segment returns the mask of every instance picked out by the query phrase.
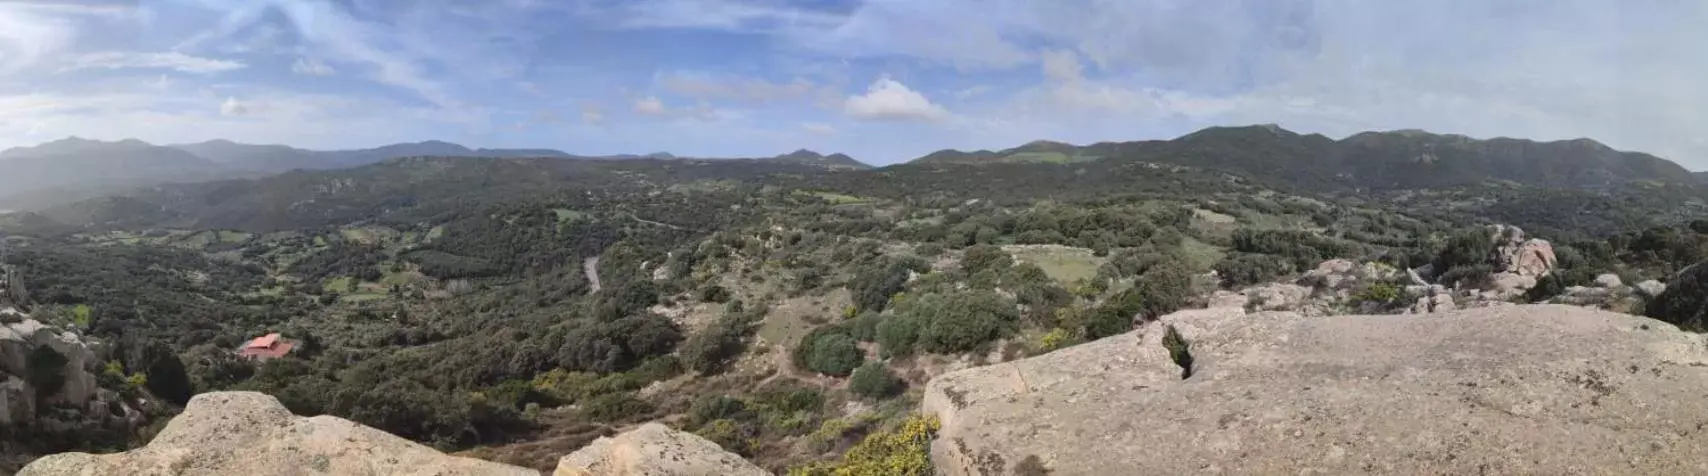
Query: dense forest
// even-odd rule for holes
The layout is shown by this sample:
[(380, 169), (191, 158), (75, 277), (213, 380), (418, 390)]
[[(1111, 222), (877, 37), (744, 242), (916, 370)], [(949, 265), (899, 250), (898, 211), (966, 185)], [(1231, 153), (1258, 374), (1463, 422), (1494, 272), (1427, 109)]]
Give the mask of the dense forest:
[[(862, 443), (925, 427), (910, 415), (924, 381), (947, 370), (1036, 354), (1129, 330), (1139, 321), (1195, 305), (1213, 291), (1289, 279), (1335, 257), (1408, 269), (1434, 263), (1457, 279), (1488, 271), (1461, 257), (1488, 254), (1484, 224), (1513, 224), (1554, 242), (1559, 270), (1523, 298), (1538, 302), (1607, 273), (1668, 282), (1689, 264), (1708, 258), (1708, 224), (1703, 185), (1666, 176), (1589, 184), (1583, 175), (1543, 175), (1530, 183), (1497, 174), (1470, 181), (1460, 172), (1439, 182), (1377, 189), (1339, 181), (1321, 165), (1287, 174), (1247, 167), (1257, 157), (1342, 149), (1408, 154), (1418, 147), (1440, 147), (1443, 163), (1481, 149), (1445, 139), (1393, 145), (1404, 136), (1363, 137), (1337, 146), (1264, 128), (1217, 129), (1127, 156), (1118, 145), (1086, 146), (1065, 162), (979, 159), (1063, 150), (1049, 142), (1027, 150), (953, 156), (882, 168), (824, 167), (814, 161), (415, 157), (338, 170), (297, 171), (261, 178), (164, 186), (0, 216), (10, 263), (27, 276), (38, 318), (111, 343), (119, 375), (144, 375), (146, 392), (179, 406), (196, 392), (240, 388), (273, 394), (299, 415), (333, 414), (448, 450), (542, 468), (593, 438), (651, 419), (693, 431), (777, 471), (819, 475), (851, 460), (839, 456)], [(1528, 155), (1565, 154), (1562, 167), (1593, 159), (1636, 171), (1672, 169), (1588, 146), (1495, 146), (1501, 157), (1475, 157), (1475, 167)], [(298, 344), (287, 357), (258, 363), (234, 356), (237, 345), (271, 331)], [(36, 451), (76, 449), (75, 441)]]

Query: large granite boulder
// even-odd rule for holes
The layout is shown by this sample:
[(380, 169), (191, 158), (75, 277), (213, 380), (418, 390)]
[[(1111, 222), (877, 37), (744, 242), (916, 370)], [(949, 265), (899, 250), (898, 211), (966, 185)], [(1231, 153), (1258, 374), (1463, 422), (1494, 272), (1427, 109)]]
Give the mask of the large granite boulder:
[(922, 406), (942, 420), (942, 429), (932, 448), (934, 464), (943, 475), (1043, 474), (1535, 474), (1708, 474), (1708, 350), (1703, 337), (1652, 319), (1571, 306), (1529, 304), (1416, 315), (1305, 317), (1295, 313), (1251, 313), (1229, 308), (1183, 311), (1124, 334), (1035, 357), (945, 374), (929, 382)]
[(553, 476), (765, 476), (769, 473), (736, 455), (723, 450), (719, 445), (694, 434), (678, 431), (657, 423), (648, 423), (636, 429), (611, 437), (601, 437), (586, 447), (562, 458)]
[(537, 471), (474, 459), (448, 456), (430, 448), (384, 432), (332, 416), (300, 417), (293, 415), (273, 397), (253, 392), (217, 392), (197, 395), (145, 448), (114, 454), (63, 453), (40, 458), (22, 469), (18, 476), (104, 475), (260, 475), (412, 475), (416, 476), (491, 475), (539, 475)]

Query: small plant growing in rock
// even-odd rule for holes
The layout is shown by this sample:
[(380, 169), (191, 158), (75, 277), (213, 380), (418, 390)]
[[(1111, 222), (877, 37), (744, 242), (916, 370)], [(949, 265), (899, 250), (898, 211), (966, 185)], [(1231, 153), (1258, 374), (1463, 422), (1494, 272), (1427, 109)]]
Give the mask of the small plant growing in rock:
[(1170, 357), (1182, 370), (1182, 379), (1190, 378), (1192, 374), (1193, 357), (1190, 352), (1189, 344), (1173, 325), (1167, 325), (1161, 344), (1168, 350)]

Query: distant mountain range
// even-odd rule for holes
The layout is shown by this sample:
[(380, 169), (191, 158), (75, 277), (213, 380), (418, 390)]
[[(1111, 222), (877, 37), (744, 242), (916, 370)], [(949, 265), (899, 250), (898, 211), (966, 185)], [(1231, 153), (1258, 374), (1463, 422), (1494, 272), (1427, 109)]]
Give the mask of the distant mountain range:
[[(613, 160), (644, 158), (677, 159), (674, 155), (662, 152), (645, 155), (579, 156), (552, 149), (474, 149), (450, 142), (436, 141), (394, 144), (369, 149), (313, 151), (284, 145), (255, 145), (222, 140), (163, 146), (132, 139), (110, 142), (71, 137), (31, 147), (21, 147), (0, 151), (0, 197), (36, 196), (35, 201), (59, 201), (97, 196), (118, 188), (230, 178), (253, 177), (295, 170), (318, 170), (356, 167), (401, 157), (550, 158), (558, 159)], [(800, 150), (779, 156), (736, 160), (767, 160), (820, 166), (829, 169), (862, 169), (871, 167), (843, 154), (823, 155), (812, 151)]]
[(1618, 151), (1590, 139), (1543, 142), (1506, 138), (1479, 140), (1462, 136), (1411, 130), (1360, 133), (1337, 141), (1318, 134), (1299, 134), (1270, 124), (1238, 127), (1212, 127), (1166, 141), (1107, 142), (1081, 146), (1040, 140), (1000, 152), (941, 150), (909, 162), (919, 165), (1014, 163), (1068, 163), (1110, 159), (1213, 168), (1241, 172), (1259, 180), (1316, 189), (1351, 188), (1395, 189), (1448, 187), (1477, 184), (1493, 180), (1548, 187), (1596, 189), (1632, 181), (1651, 181), (1669, 183), (1701, 183), (1708, 174), (1694, 173), (1673, 162), (1649, 154)]
[[(1173, 139), (1079, 145), (1039, 140), (1006, 150), (940, 150), (908, 162), (904, 167), (956, 167), (985, 164), (1083, 164), (1094, 160), (1188, 166), (1234, 172), (1273, 186), (1319, 191), (1441, 188), (1499, 182), (1545, 187), (1597, 190), (1633, 182), (1703, 184), (1708, 173), (1693, 173), (1671, 161), (1643, 153), (1618, 151), (1589, 139), (1543, 142), (1508, 138), (1482, 139), (1412, 130), (1360, 133), (1337, 141), (1318, 134), (1300, 134), (1272, 125), (1212, 127)], [(159, 146), (133, 139), (111, 142), (72, 138), (0, 152), (0, 208), (20, 209), (111, 194), (124, 188), (217, 179), (256, 177), (294, 170), (320, 170), (356, 167), (402, 157), (546, 158), (572, 160), (715, 160), (679, 157), (663, 151), (641, 155), (582, 156), (551, 149), (475, 149), (443, 141), (404, 143), (366, 149), (318, 151), (282, 145), (256, 145), (217, 140), (199, 143)], [(799, 150), (778, 156), (730, 160), (784, 163), (830, 170), (860, 170), (872, 168), (846, 155)]]

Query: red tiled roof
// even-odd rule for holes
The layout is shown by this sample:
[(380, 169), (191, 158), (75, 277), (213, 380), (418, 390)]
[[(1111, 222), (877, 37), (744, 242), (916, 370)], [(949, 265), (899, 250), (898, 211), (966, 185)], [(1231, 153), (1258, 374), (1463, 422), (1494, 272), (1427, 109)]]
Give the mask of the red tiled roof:
[(280, 333), (272, 333), (254, 339), (244, 346), (246, 349), (269, 348), (273, 347), (280, 337)]
[(249, 347), (244, 349), (239, 352), (239, 356), (250, 357), (277, 358), (282, 357), (289, 353), (295, 346), (289, 342), (277, 342), (276, 345), (266, 348)]

